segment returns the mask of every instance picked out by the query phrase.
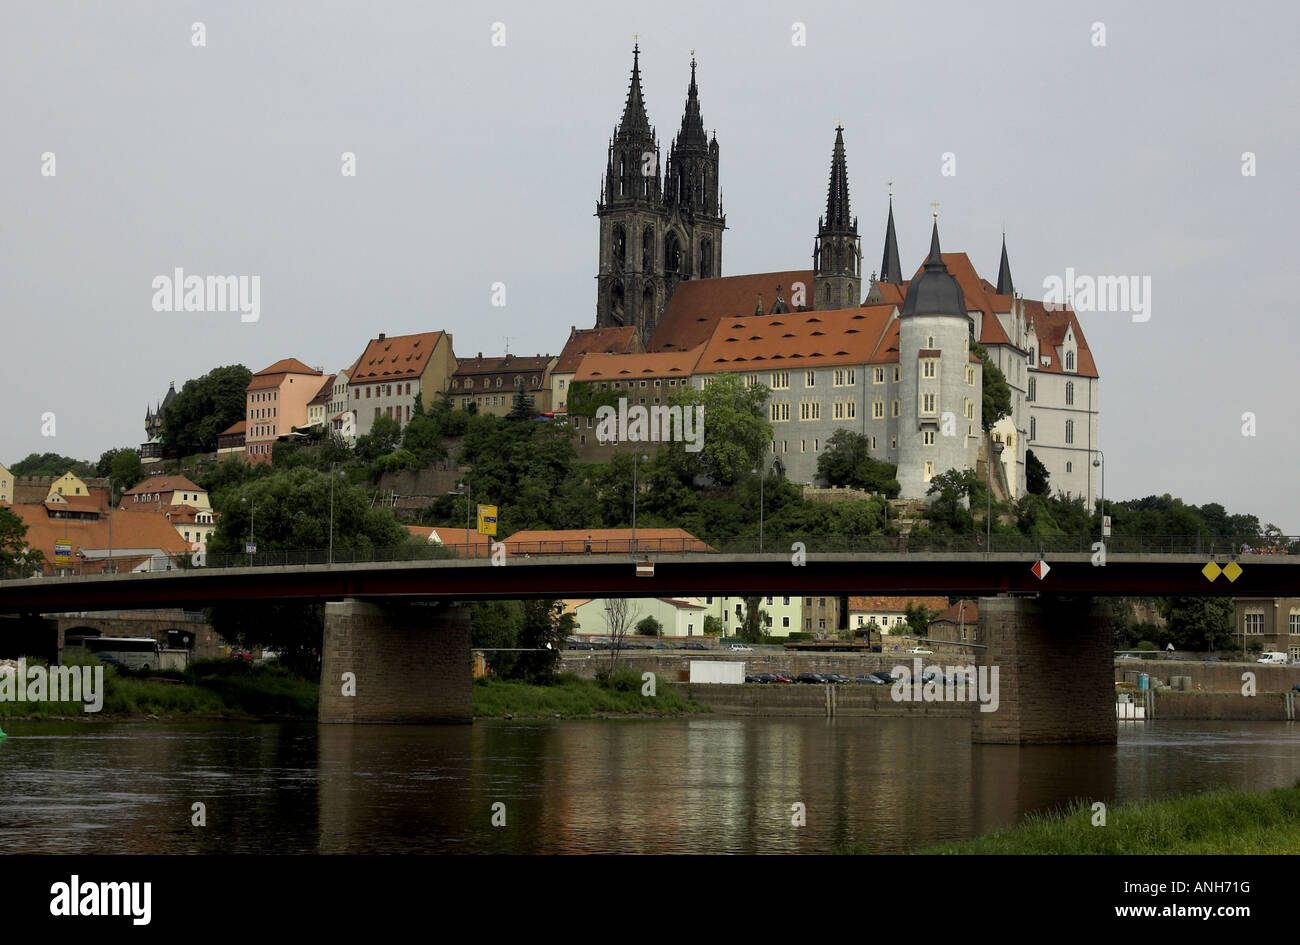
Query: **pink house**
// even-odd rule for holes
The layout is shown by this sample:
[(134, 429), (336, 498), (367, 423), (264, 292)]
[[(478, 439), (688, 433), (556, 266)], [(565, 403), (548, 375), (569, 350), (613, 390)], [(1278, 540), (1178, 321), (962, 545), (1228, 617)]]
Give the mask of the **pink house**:
[(251, 463), (271, 462), (272, 445), (279, 436), (292, 432), (295, 426), (306, 426), (308, 419), (308, 404), (320, 390), (323, 380), (323, 371), (311, 368), (292, 357), (277, 362), (255, 374), (247, 388), (247, 407), (245, 445), (245, 460)]

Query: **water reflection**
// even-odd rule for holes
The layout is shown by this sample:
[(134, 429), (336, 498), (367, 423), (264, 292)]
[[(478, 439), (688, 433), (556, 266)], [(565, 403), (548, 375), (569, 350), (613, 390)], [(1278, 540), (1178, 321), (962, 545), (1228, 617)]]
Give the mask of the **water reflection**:
[[(1024, 748), (971, 744), (965, 720), (886, 718), (708, 719), (475, 724), (454, 727), (220, 723), (6, 723), (12, 738), (0, 743), (0, 843), (13, 852), (821, 852), (852, 843), (888, 853), (976, 835), (1016, 823), (1028, 812), (1058, 808), (1077, 798), (1115, 803), (1225, 785), (1261, 791), (1300, 780), (1297, 731), (1292, 723), (1174, 722), (1124, 727), (1117, 746)], [(205, 804), (207, 827), (193, 827), (194, 803)], [(493, 805), (504, 804), (505, 826), (493, 826)], [(806, 827), (792, 824), (797, 802), (806, 809)]]

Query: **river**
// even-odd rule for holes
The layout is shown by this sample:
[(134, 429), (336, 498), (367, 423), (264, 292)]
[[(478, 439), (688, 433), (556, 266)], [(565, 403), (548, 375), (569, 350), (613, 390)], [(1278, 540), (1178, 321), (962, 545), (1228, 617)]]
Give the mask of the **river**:
[[(1293, 723), (1159, 722), (1121, 726), (1118, 746), (1105, 747), (1024, 747), (972, 745), (966, 720), (886, 718), (685, 718), (670, 720), (483, 722), (470, 726), (362, 726), (227, 722), (5, 722), (9, 738), (0, 742), (0, 843), (7, 852), (85, 853), (726, 852), (826, 852), (853, 842), (881, 852), (909, 851), (934, 842), (973, 837), (1078, 798), (1113, 803), (1221, 787), (1262, 791), (1300, 780), (1300, 731)], [(206, 826), (193, 826), (196, 804), (203, 804)]]

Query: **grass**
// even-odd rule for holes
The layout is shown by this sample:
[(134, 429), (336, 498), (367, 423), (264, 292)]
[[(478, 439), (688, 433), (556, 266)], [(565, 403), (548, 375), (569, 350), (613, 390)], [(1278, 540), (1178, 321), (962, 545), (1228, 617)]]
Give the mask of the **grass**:
[(571, 674), (562, 674), (554, 685), (537, 685), (486, 678), (475, 681), (473, 688), (473, 709), (475, 718), (528, 717), (601, 717), (609, 715), (668, 716), (711, 711), (706, 707), (685, 699), (670, 687), (659, 684), (654, 697), (641, 696), (639, 677), (635, 689), (622, 689), (603, 686), (595, 680), (581, 678)]
[[(288, 670), (272, 664), (255, 667), (229, 660), (218, 661), (199, 661), (184, 673), (150, 673), (176, 682), (160, 682), (118, 672), (116, 668), (105, 666), (103, 704), (99, 713), (86, 713), (82, 703), (68, 702), (0, 701), (0, 718), (26, 718), (170, 715), (222, 716), (237, 715), (316, 717), (318, 701), (318, 685), (295, 677)], [(63, 665), (101, 666), (97, 659), (66, 653)], [(28, 658), (27, 666), (37, 665), (41, 660)]]
[[(1167, 799), (1133, 803), (1107, 809), (1106, 826), (1093, 826), (1091, 802), (1076, 801), (1067, 811), (1028, 816), (1019, 826), (967, 841), (930, 846), (919, 852), (927, 854), (1093, 854), (1105, 855), (1184, 854), (1279, 854), (1300, 852), (1300, 784), (1263, 793), (1234, 790), (1219, 790)], [(852, 847), (844, 852), (861, 853), (868, 851)]]

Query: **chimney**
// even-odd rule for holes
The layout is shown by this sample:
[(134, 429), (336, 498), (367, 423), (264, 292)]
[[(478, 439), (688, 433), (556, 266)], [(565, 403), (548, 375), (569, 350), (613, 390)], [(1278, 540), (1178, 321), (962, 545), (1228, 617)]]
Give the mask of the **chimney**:
[(383, 342), (386, 338), (386, 334), (381, 332), (378, 336), (378, 340)]
[(477, 357), (478, 360), (482, 360), (483, 356), (482, 351), (478, 352)]

